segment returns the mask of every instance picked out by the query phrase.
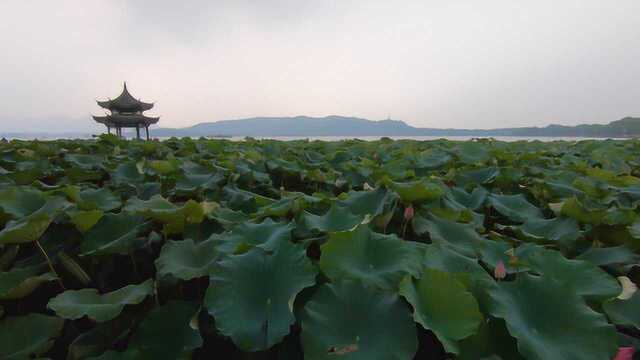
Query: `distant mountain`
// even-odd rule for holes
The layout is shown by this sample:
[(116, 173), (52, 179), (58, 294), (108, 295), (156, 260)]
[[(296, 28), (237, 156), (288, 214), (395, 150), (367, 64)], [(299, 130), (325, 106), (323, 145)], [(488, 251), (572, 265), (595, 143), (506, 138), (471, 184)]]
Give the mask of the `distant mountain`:
[(544, 127), (530, 127), (487, 129), (451, 129), (419, 128), (408, 125), (402, 121), (394, 120), (374, 121), (360, 118), (337, 116), (318, 117), (299, 116), (295, 117), (259, 117), (244, 119), (201, 123), (190, 127), (182, 128), (161, 128), (153, 130), (153, 136), (159, 137), (206, 136), (242, 136), (263, 137), (286, 136), (436, 136), (508, 136), (541, 137), (640, 137), (640, 118), (627, 117), (604, 125), (599, 124), (574, 126), (552, 125)]

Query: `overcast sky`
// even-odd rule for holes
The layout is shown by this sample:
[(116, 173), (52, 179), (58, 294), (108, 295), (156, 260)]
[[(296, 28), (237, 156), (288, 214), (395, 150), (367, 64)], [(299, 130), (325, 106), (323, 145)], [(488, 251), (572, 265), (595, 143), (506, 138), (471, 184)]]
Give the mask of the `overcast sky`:
[(161, 115), (161, 127), (181, 127), (201, 122), (257, 116), (336, 115), (357, 116), (375, 120), (390, 117), (416, 126), (435, 127), (480, 128), (559, 124), (604, 123), (626, 116), (640, 116), (640, 0), (559, 0), (515, 1), (341, 0), (288, 0), (158, 1), (101, 0), (66, 1), (0, 0), (0, 131), (31, 130), (83, 130), (92, 127), (90, 115), (103, 113), (94, 100), (118, 96), (125, 79), (134, 96), (157, 104), (149, 114)]

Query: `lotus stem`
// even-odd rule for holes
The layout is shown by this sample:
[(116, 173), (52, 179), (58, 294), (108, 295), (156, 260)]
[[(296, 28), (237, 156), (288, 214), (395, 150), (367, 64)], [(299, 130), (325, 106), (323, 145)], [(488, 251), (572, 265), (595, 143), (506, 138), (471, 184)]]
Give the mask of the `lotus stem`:
[(56, 275), (57, 279), (58, 282), (62, 290), (65, 291), (66, 289), (59, 275), (55, 269), (51, 260), (44, 248), (41, 245), (37, 239), (35, 243), (38, 248), (45, 258), (52, 273)]

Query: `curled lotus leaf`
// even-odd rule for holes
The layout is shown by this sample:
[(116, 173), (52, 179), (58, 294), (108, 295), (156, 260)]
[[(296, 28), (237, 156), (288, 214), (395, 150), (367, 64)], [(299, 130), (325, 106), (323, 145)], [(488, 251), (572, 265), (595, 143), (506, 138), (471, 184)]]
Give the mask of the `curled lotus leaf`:
[(278, 248), (281, 244), (290, 240), (293, 227), (293, 223), (283, 223), (275, 222), (269, 218), (260, 223), (244, 222), (237, 225), (228, 233), (213, 235), (213, 239), (217, 244), (218, 251), (228, 254), (236, 254), (245, 252), (253, 247), (257, 247), (267, 251), (273, 251)]
[(149, 312), (135, 331), (128, 345), (127, 349), (123, 352), (109, 351), (98, 357), (91, 359), (110, 360), (143, 360), (166, 359), (179, 359), (190, 358), (190, 353), (201, 346), (203, 341), (198, 329), (191, 326), (191, 321), (199, 312), (198, 307), (193, 303), (181, 301), (170, 301), (163, 305), (155, 308)]
[(321, 246), (320, 268), (324, 274), (334, 281), (348, 279), (361, 280), (364, 284), (385, 289), (395, 289), (404, 276), (408, 274), (418, 276), (422, 265), (423, 255), (413, 244), (402, 240), (395, 235), (385, 235), (374, 232), (365, 225), (360, 225), (354, 231), (331, 233), (328, 241)]
[(0, 320), (0, 358), (7, 360), (19, 360), (35, 358), (47, 352), (53, 346), (54, 340), (61, 332), (64, 324), (64, 320), (60, 318), (34, 313), (25, 316), (9, 317)]
[(302, 331), (302, 343), (305, 359), (319, 360), (324, 359), (328, 360), (339, 358), (342, 354), (346, 358), (354, 360), (412, 360), (418, 348), (415, 323), (407, 306), (396, 293), (380, 291), (356, 281), (342, 281), (337, 283), (330, 283), (320, 286), (305, 306), (301, 321)]
[(215, 248), (216, 243), (212, 240), (196, 243), (191, 239), (186, 239), (181, 241), (169, 241), (163, 246), (159, 256), (155, 261), (155, 265), (159, 276), (171, 275), (182, 280), (189, 280), (195, 278), (209, 275), (217, 259), (219, 254)]
[(520, 233), (523, 238), (543, 243), (556, 243), (566, 248), (572, 248), (579, 237), (582, 235), (577, 222), (573, 219), (564, 217), (549, 219), (543, 219), (533, 218), (528, 220), (522, 225), (516, 228)]
[(10, 220), (0, 232), (0, 244), (11, 244), (32, 242), (39, 239), (49, 226), (58, 212), (69, 204), (61, 197), (51, 197), (37, 210), (29, 215), (15, 220)]
[(415, 232), (419, 235), (429, 235), (433, 243), (437, 243), (446, 246), (467, 257), (477, 257), (481, 247), (486, 240), (477, 233), (473, 224), (465, 224), (435, 217), (428, 219), (419, 215), (415, 215), (412, 220), (412, 225)]
[(579, 260), (571, 260), (566, 258), (559, 252), (551, 250), (541, 250), (530, 255), (527, 260), (532, 270), (537, 273), (545, 275), (556, 283), (573, 288), (578, 295), (584, 296), (587, 300), (602, 301), (612, 298), (618, 295), (622, 289), (617, 280), (612, 276), (598, 267), (588, 262)]
[(21, 268), (15, 268), (5, 272), (0, 272), (0, 299), (20, 299), (30, 294), (42, 284), (56, 279), (57, 277), (53, 274), (49, 272), (42, 272), (42, 267), (38, 265)]
[(149, 222), (145, 222), (144, 218), (123, 212), (118, 214), (106, 214), (88, 231), (84, 235), (84, 241), (80, 244), (81, 255), (85, 256), (90, 255), (128, 254), (139, 245), (137, 237), (149, 229), (151, 225)]
[(419, 180), (408, 182), (396, 182), (388, 180), (387, 184), (391, 189), (397, 193), (403, 203), (418, 203), (426, 201), (438, 199), (444, 195), (444, 190), (442, 186), (436, 183), (424, 180)]
[(80, 232), (86, 232), (92, 227), (101, 219), (104, 214), (104, 212), (100, 210), (90, 210), (84, 211), (80, 210), (68, 210), (66, 215), (69, 215), (71, 221), (76, 227)]
[(385, 187), (379, 187), (371, 191), (351, 191), (345, 195), (345, 197), (337, 202), (338, 205), (348, 208), (350, 212), (356, 215), (366, 215), (377, 216), (383, 214), (391, 201), (393, 201), (394, 197)]
[(15, 219), (18, 219), (29, 215), (35, 212), (43, 206), (46, 202), (46, 196), (41, 192), (35, 189), (27, 187), (7, 187), (7, 188), (0, 190), (0, 208), (4, 213), (8, 214)]
[(591, 309), (572, 287), (545, 276), (538, 277), (521, 273), (514, 282), (501, 282), (489, 289), (489, 311), (493, 316), (504, 319), (510, 334), (517, 339), (519, 352), (527, 359), (541, 360), (546, 359), (612, 359), (617, 351), (617, 336), (615, 328), (607, 322), (604, 316)]
[(493, 194), (489, 196), (489, 202), (493, 208), (512, 222), (521, 223), (531, 219), (538, 219), (543, 218), (543, 214), (539, 208), (529, 202), (523, 194), (511, 195), (499, 195)]
[(303, 218), (307, 227), (310, 229), (317, 230), (321, 232), (333, 232), (346, 231), (352, 229), (356, 226), (361, 223), (364, 218), (362, 215), (356, 215), (350, 212), (348, 208), (334, 205), (323, 215), (316, 215), (306, 212), (304, 213)]
[(224, 258), (213, 271), (210, 280), (210, 284), (205, 296), (204, 305), (215, 320), (216, 327), (223, 334), (230, 337), (239, 348), (246, 351), (254, 351), (265, 350), (281, 341), (289, 332), (290, 326), (294, 323), (293, 304), (298, 293), (303, 289), (315, 284), (316, 270), (306, 256), (305, 250), (302, 246), (284, 242), (271, 254), (260, 248), (254, 248), (243, 254)]
[(443, 344), (446, 351), (450, 353), (459, 353), (457, 342), (472, 335), (476, 332), (483, 318), (476, 300), (471, 293), (467, 291), (465, 286), (449, 273), (429, 268), (425, 268), (419, 279), (408, 276), (404, 278), (400, 285), (399, 292), (414, 308), (413, 318), (426, 329), (433, 331), (438, 338)]
[(640, 310), (640, 291), (636, 290), (631, 297), (631, 298), (624, 300), (616, 298), (603, 302), (603, 309), (609, 319), (616, 325), (635, 327), (636, 329), (640, 329)]
[(63, 318), (72, 320), (81, 318), (85, 316), (97, 322), (103, 322), (111, 320), (117, 317), (122, 311), (125, 305), (139, 304), (149, 295), (153, 292), (153, 280), (150, 279), (138, 285), (129, 285), (109, 293), (101, 294), (95, 289), (68, 290), (58, 295), (49, 301), (48, 308), (56, 312), (57, 315)]
[(598, 266), (603, 266), (621, 264), (629, 264), (634, 263), (640, 260), (640, 256), (636, 255), (628, 246), (624, 245), (609, 247), (591, 247), (575, 258), (578, 260), (584, 260)]

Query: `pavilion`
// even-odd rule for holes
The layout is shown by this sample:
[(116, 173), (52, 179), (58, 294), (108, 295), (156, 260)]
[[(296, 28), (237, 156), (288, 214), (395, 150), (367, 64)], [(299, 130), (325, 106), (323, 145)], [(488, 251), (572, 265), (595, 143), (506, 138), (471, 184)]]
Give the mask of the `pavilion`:
[(122, 136), (122, 128), (135, 128), (137, 138), (140, 139), (140, 128), (146, 129), (146, 139), (149, 140), (149, 126), (158, 122), (160, 117), (149, 117), (144, 115), (143, 112), (152, 109), (155, 104), (143, 102), (135, 98), (129, 93), (125, 81), (123, 91), (117, 98), (104, 101), (97, 101), (99, 106), (110, 111), (110, 114), (103, 116), (92, 116), (96, 122), (106, 125), (109, 135), (113, 127), (118, 138)]

